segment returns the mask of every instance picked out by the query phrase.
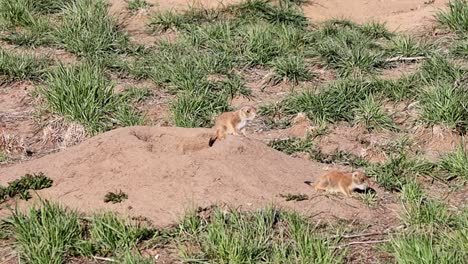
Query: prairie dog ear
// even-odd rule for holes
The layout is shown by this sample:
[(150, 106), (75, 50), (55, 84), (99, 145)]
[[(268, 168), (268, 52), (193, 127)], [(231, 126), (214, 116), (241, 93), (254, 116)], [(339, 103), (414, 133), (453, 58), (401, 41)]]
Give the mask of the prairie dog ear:
[(357, 171), (356, 171), (352, 173), (352, 177), (355, 178), (359, 176), (359, 172)]

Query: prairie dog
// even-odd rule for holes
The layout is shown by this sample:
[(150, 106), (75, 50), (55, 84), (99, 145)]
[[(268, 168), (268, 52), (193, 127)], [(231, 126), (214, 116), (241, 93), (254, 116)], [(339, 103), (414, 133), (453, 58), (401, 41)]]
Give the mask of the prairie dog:
[(252, 106), (245, 106), (234, 112), (225, 112), (218, 116), (215, 124), (216, 132), (215, 136), (210, 138), (209, 143), (210, 148), (214, 143), (218, 139), (222, 140), (228, 135), (239, 135), (240, 131), (245, 137), (245, 129), (246, 125), (256, 117), (256, 108)]
[(351, 193), (354, 189), (359, 189), (364, 190), (368, 188), (369, 184), (369, 178), (365, 174), (361, 172), (346, 173), (335, 170), (331, 171), (323, 175), (315, 185), (315, 190), (317, 191), (322, 190), (330, 192), (342, 192), (345, 196), (350, 197)]

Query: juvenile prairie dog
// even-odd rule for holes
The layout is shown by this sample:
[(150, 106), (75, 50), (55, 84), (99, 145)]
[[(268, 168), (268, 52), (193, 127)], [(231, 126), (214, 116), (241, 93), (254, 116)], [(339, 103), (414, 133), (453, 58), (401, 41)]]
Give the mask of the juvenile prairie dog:
[(252, 106), (245, 106), (234, 112), (225, 112), (218, 116), (215, 123), (216, 132), (215, 136), (210, 138), (209, 143), (210, 148), (216, 140), (220, 140), (224, 139), (228, 135), (239, 135), (240, 131), (245, 137), (245, 129), (246, 125), (256, 117), (256, 108)]
[(321, 176), (319, 180), (315, 185), (315, 190), (317, 191), (321, 190), (334, 193), (341, 192), (346, 196), (349, 197), (351, 196), (351, 192), (355, 189), (366, 190), (369, 185), (369, 178), (365, 174), (361, 172), (345, 173), (337, 170), (333, 170), (328, 172)]

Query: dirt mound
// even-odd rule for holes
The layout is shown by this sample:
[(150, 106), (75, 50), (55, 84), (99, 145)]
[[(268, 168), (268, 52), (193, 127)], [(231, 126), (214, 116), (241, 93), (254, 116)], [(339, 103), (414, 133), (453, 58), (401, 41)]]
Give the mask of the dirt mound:
[[(52, 187), (38, 192), (41, 197), (59, 201), (68, 206), (86, 212), (103, 209), (112, 210), (132, 216), (143, 216), (149, 218), (155, 225), (165, 225), (173, 223), (188, 209), (198, 206), (206, 206), (216, 203), (224, 203), (245, 208), (256, 208), (273, 202), (278, 205), (295, 208), (307, 213), (351, 219), (366, 219), (371, 222), (376, 221), (385, 209), (369, 209), (357, 199), (342, 200), (341, 198), (318, 195), (304, 181), (313, 181), (323, 172), (319, 164), (290, 157), (268, 147), (260, 141), (241, 137), (229, 137), (209, 148), (207, 144), (212, 131), (208, 129), (196, 129), (153, 127), (133, 127), (114, 130), (97, 136), (69, 149), (38, 159), (0, 169), (0, 183), (4, 184), (27, 173), (43, 172), (55, 181)], [(102, 200), (107, 192), (121, 190), (128, 194), (128, 200), (118, 204), (107, 204)], [(311, 199), (299, 202), (286, 202), (279, 196), (286, 193), (299, 194), (308, 194)]]

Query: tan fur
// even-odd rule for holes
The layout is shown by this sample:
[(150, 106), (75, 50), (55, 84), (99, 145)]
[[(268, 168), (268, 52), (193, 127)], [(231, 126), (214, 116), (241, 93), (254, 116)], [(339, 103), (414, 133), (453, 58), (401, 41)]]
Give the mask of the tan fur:
[(328, 172), (322, 176), (315, 185), (315, 190), (317, 191), (321, 190), (334, 193), (340, 192), (344, 194), (345, 196), (350, 197), (351, 193), (354, 189), (358, 189), (365, 190), (369, 185), (369, 178), (365, 174), (360, 172), (346, 173), (337, 170), (333, 170)]
[(225, 112), (218, 116), (215, 123), (216, 133), (214, 137), (210, 138), (209, 146), (212, 146), (216, 140), (220, 140), (224, 139), (228, 135), (239, 135), (241, 132), (245, 137), (245, 128), (249, 122), (253, 120), (256, 116), (256, 108), (252, 106), (245, 106), (240, 109), (236, 111), (232, 112)]

